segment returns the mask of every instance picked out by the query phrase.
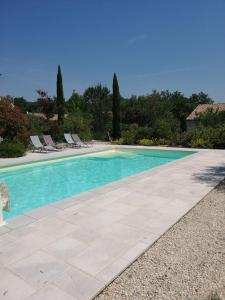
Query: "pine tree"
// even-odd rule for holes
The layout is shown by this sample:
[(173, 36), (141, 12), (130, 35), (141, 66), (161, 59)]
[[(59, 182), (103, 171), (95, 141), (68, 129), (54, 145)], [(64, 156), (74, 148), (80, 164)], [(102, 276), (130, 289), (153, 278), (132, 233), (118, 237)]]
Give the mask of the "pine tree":
[(64, 115), (65, 100), (64, 97), (63, 88), (62, 77), (60, 65), (58, 65), (57, 82), (57, 96), (56, 100), (58, 116), (58, 122), (61, 123), (63, 121)]
[(112, 105), (112, 110), (113, 116), (112, 125), (113, 129), (112, 136), (113, 134), (113, 139), (117, 139), (120, 138), (121, 134), (120, 125), (120, 102), (121, 98), (120, 95), (118, 82), (116, 74), (114, 72), (113, 79), (113, 86)]

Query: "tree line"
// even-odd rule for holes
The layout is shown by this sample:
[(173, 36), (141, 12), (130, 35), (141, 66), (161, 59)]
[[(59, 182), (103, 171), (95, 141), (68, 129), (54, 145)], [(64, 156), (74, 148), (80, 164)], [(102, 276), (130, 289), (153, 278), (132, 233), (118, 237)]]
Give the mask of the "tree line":
[(109, 134), (114, 140), (120, 138), (122, 133), (130, 124), (136, 124), (140, 127), (144, 127), (148, 133), (148, 137), (159, 138), (168, 138), (176, 132), (182, 132), (186, 131), (186, 118), (194, 109), (199, 104), (204, 104), (213, 103), (213, 100), (206, 94), (202, 92), (186, 97), (181, 92), (159, 91), (153, 90), (151, 94), (136, 96), (134, 95), (128, 98), (122, 97), (120, 93), (118, 80), (116, 74), (113, 75), (112, 90), (112, 94), (108, 87), (101, 84), (89, 87), (85, 90), (83, 94), (79, 94), (74, 90), (69, 98), (65, 102), (63, 87), (62, 75), (60, 66), (58, 66), (57, 80), (56, 97), (50, 97), (46, 91), (37, 90), (38, 97), (36, 101), (28, 101), (22, 97), (15, 97), (13, 102), (15, 106), (19, 107), (23, 112), (35, 112), (44, 113), (49, 120), (57, 112), (59, 125), (65, 122), (70, 130), (77, 129), (82, 126), (88, 128), (92, 136), (97, 139), (108, 139)]

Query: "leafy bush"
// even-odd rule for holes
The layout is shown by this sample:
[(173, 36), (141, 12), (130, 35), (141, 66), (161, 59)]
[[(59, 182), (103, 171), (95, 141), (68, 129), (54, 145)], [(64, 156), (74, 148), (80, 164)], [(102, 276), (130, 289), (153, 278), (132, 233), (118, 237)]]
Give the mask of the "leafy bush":
[(121, 145), (125, 144), (124, 141), (124, 139), (122, 138), (119, 139), (114, 141), (115, 144)]
[(12, 142), (6, 141), (5, 141), (0, 144), (0, 157), (3, 158), (9, 158), (20, 157), (24, 155), (26, 150), (25, 146), (23, 144), (19, 143)]
[(136, 144), (138, 140), (148, 138), (150, 137), (150, 129), (146, 126), (144, 127), (138, 127), (136, 131), (135, 140)]
[(199, 126), (195, 128), (187, 130), (187, 131), (182, 133), (178, 133), (174, 135), (171, 141), (171, 145), (181, 145), (185, 147), (198, 148), (215, 148), (224, 149), (225, 147), (225, 125), (221, 126), (215, 127), (209, 127)]
[(108, 134), (109, 133), (105, 130), (101, 131), (93, 131), (92, 135), (95, 140), (104, 140), (108, 141), (109, 139)]
[(45, 119), (34, 115), (28, 115), (28, 130), (30, 135), (40, 135), (49, 133), (50, 125), (50, 123), (51, 121)]
[(9, 100), (3, 98), (3, 99), (0, 100), (0, 137), (1, 135), (4, 139), (8, 139), (11, 140), (15, 142), (20, 142), (24, 144), (27, 144), (28, 139), (27, 120), (27, 116), (21, 112), (21, 110), (17, 107), (12, 104)]
[(198, 138), (197, 138), (191, 141), (189, 145), (192, 148), (213, 148), (213, 147), (212, 143), (208, 140), (203, 139), (205, 138), (200, 137)]
[(132, 124), (130, 125), (125, 125), (123, 129), (122, 128), (122, 132), (120, 142), (124, 142), (122, 143), (125, 144), (130, 145), (135, 144), (135, 140), (138, 129), (138, 125), (136, 124)]
[(139, 145), (148, 146), (162, 145), (166, 145), (167, 143), (167, 141), (165, 139), (161, 138), (159, 139), (153, 138), (151, 139), (142, 139), (138, 141), (138, 143)]
[(90, 140), (92, 137), (90, 129), (90, 121), (91, 121), (88, 115), (80, 114), (76, 113), (78, 114), (74, 114), (68, 115), (68, 116), (64, 121), (63, 126), (62, 124), (62, 129), (64, 132), (77, 133), (78, 133), (81, 139), (86, 140)]
[(135, 144), (139, 141), (137, 140), (143, 139), (149, 137), (149, 128), (147, 127), (140, 127), (136, 124), (132, 124), (130, 125), (124, 125), (122, 129), (121, 140), (120, 138), (119, 142), (124, 144), (131, 145)]
[(138, 141), (138, 144), (144, 146), (152, 146), (157, 144), (155, 139), (142, 139)]
[(166, 120), (160, 120), (160, 119), (156, 121), (155, 129), (154, 130), (154, 136), (158, 138), (167, 138), (167, 139), (171, 137), (172, 133), (171, 127), (173, 124), (173, 118), (170, 122)]

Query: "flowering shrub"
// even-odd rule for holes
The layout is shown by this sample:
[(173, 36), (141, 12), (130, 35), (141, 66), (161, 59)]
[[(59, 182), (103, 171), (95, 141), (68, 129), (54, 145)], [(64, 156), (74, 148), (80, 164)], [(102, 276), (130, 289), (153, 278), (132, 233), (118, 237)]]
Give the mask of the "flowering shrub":
[(21, 112), (21, 110), (17, 107), (12, 104), (9, 100), (3, 98), (3, 99), (0, 100), (0, 135), (4, 139), (22, 143), (26, 145), (28, 140), (27, 120), (27, 116)]

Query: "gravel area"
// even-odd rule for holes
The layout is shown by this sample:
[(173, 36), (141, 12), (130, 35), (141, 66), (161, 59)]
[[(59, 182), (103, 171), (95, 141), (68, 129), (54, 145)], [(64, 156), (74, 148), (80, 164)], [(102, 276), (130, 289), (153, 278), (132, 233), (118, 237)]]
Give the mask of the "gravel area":
[(196, 300), (207, 299), (212, 291), (217, 291), (221, 298), (219, 298), (225, 300), (225, 182), (223, 182), (211, 192), (195, 207), (166, 233), (161, 238), (118, 277), (99, 295), (94, 300), (102, 300), (127, 299), (144, 300), (148, 299), (161, 300), (165, 299), (174, 300)]

